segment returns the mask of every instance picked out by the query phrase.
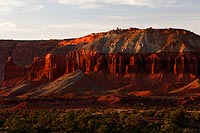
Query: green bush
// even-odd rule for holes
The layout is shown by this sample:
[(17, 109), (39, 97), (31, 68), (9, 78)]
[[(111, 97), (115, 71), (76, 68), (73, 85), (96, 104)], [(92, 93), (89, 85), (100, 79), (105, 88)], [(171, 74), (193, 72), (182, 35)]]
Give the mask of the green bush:
[(198, 129), (194, 129), (190, 127), (193, 121), (195, 122), (199, 122), (199, 114), (192, 114), (193, 117), (183, 109), (176, 109), (150, 110), (152, 109), (144, 110), (134, 109), (134, 111), (127, 111), (118, 113), (118, 112), (111, 110), (94, 110), (90, 110), (70, 111), (68, 112), (56, 110), (48, 111), (41, 110), (39, 111), (16, 111), (12, 113), (5, 112), (1, 112), (1, 115), (7, 117), (0, 117), (0, 125), (5, 128), (9, 132), (14, 133), (39, 132), (76, 132), (99, 133), (130, 133), (135, 132), (140, 133), (183, 133), (181, 132), (188, 133), (194, 133), (198, 132)]

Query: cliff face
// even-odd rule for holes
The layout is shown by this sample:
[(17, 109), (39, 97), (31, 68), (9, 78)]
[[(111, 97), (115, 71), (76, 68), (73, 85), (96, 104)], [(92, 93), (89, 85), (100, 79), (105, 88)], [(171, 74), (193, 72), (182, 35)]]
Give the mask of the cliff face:
[(66, 55), (54, 55), (50, 53), (43, 58), (35, 58), (32, 64), (28, 67), (23, 69), (14, 63), (11, 58), (6, 62), (5, 69), (4, 80), (14, 79), (20, 76), (23, 76), (29, 80), (40, 80), (44, 79), (49, 80), (53, 80), (61, 76), (65, 73), (69, 73), (73, 72), (78, 69), (82, 70), (83, 72), (90, 73), (95, 72), (102, 71), (106, 74), (111, 74), (115, 75), (120, 74), (126, 75), (134, 73), (145, 73), (151, 75), (166, 72), (164, 73), (170, 72), (174, 74), (174, 75), (178, 75), (186, 73), (197, 75), (199, 75), (199, 63), (198, 65), (199, 59), (197, 53), (185, 53), (180, 55), (180, 53), (174, 53), (173, 52), (174, 56), (168, 57), (168, 53), (150, 54), (122, 54), (124, 53), (109, 54), (107, 55), (94, 52), (87, 53), (83, 51), (78, 52), (77, 50)]
[(195, 53), (172, 53), (169, 57), (169, 53), (145, 54), (135, 54), (117, 53), (105, 54), (101, 54), (94, 52), (87, 53), (74, 51), (69, 54), (68, 55), (67, 60), (66, 73), (68, 73), (72, 72), (77, 69), (81, 69), (83, 71), (88, 73), (92, 72), (103, 71), (106, 73), (117, 75), (115, 74), (121, 74), (142, 73), (146, 73), (152, 75), (157, 74), (161, 72), (171, 72), (175, 74), (173, 75), (177, 75), (187, 73), (198, 75), (199, 65), (198, 63), (200, 60), (197, 54)]
[(8, 80), (17, 78), (25, 76), (24, 75), (24, 70), (20, 67), (15, 64), (17, 63), (14, 63), (12, 57), (8, 57), (8, 59), (5, 66), (4, 71), (4, 81), (7, 81)]
[(35, 58), (32, 64), (27, 68), (26, 75), (27, 79), (30, 80), (38, 81), (43, 80), (52, 81), (52, 80), (57, 78), (65, 73), (66, 63), (65, 55), (53, 55), (52, 53), (48, 53), (44, 58)]
[(14, 42), (6, 41), (0, 41), (0, 82), (2, 80), (4, 71), (4, 66), (7, 60), (11, 53), (13, 48), (15, 47), (15, 43)]
[(34, 58), (37, 57), (44, 57), (48, 52), (53, 50), (56, 46), (58, 41), (20, 41), (22, 42), (17, 42), (16, 46), (12, 50), (11, 55), (14, 61), (17, 62), (18, 65), (23, 67), (28, 66), (32, 63)]
[[(165, 75), (171, 74), (177, 78), (184, 75), (193, 75), (193, 77), (199, 77), (200, 57), (199, 55), (200, 51), (200, 36), (185, 30), (169, 29), (155, 30), (157, 29), (147, 29), (143, 30), (132, 28), (125, 30), (114, 30), (103, 33), (92, 34), (81, 38), (55, 41), (57, 40), (43, 41), (0, 41), (0, 77), (5, 82), (19, 78), (25, 81), (29, 81), (33, 82), (38, 81), (43, 83), (52, 81), (60, 77), (64, 74), (68, 74), (74, 72), (78, 69), (89, 75), (101, 72), (104, 75), (112, 75), (115, 77), (123, 76), (130, 79), (135, 77), (129, 75), (148, 75), (152, 78), (154, 78), (158, 75)], [(167, 80), (169, 79), (164, 79), (160, 76), (159, 79)]]
[[(29, 66), (33, 62), (34, 58), (41, 57), (43, 57), (50, 51), (54, 48), (55, 48), (57, 44), (60, 41), (23, 41), (3, 40), (1, 41), (0, 42), (0, 81), (3, 80), (3, 77), (5, 69), (4, 68), (9, 65), (8, 64), (5, 66), (7, 60), (9, 56), (10, 57), (12, 58), (12, 62), (13, 60), (17, 66), (19, 66), (24, 69)], [(10, 75), (12, 75), (12, 70), (10, 70)]]

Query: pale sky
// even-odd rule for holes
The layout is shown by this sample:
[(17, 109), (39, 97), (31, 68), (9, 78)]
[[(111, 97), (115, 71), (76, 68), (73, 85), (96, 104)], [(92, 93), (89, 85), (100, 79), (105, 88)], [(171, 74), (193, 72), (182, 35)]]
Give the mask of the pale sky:
[(118, 27), (123, 29), (131, 27), (144, 28), (152, 27), (155, 28), (180, 28), (187, 29), (200, 35), (200, 0), (0, 0), (0, 39), (26, 39), (24, 40), (32, 39), (61, 39), (84, 36), (88, 34), (116, 29)]

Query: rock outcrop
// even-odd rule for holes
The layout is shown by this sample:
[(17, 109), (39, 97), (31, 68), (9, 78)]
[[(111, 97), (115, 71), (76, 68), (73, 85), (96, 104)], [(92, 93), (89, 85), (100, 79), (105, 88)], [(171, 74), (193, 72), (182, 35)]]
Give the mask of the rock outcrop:
[[(149, 75), (144, 84), (148, 84), (152, 78), (157, 78), (158, 84), (160, 80), (164, 81), (169, 79), (162, 79), (162, 75), (166, 75), (170, 74), (176, 77), (180, 77), (180, 75), (191, 75), (194, 77), (199, 77), (200, 59), (200, 37), (193, 33), (185, 30), (169, 29), (161, 29), (159, 30), (150, 28), (141, 30), (139, 29), (132, 28), (125, 30), (118, 29), (116, 30), (112, 30), (108, 32), (92, 34), (81, 38), (61, 40), (37, 41), (0, 41), (0, 78), (5, 82), (19, 78), (25, 81), (45, 83), (52, 81), (66, 74), (80, 70), (86, 74), (91, 75), (95, 75), (95, 73), (100, 73), (104, 75), (106, 81), (107, 76), (118, 78), (124, 77), (129, 78), (132, 82), (133, 74), (137, 75), (137, 82), (140, 83), (138, 79), (144, 75)], [(111, 85), (114, 89), (117, 85)], [(127, 79), (127, 83), (122, 83), (126, 85), (129, 83)], [(170, 87), (166, 87), (167, 92)], [(156, 88), (154, 85), (152, 88)]]
[(52, 53), (48, 53), (44, 58), (40, 58), (36, 57), (31, 65), (26, 70), (26, 76), (28, 80), (40, 81), (41, 80), (47, 80), (51, 81), (57, 78), (65, 73), (66, 64), (66, 60), (65, 55), (61, 56), (62, 55), (53, 55)]
[[(48, 52), (53, 50), (55, 48), (59, 41), (58, 40), (40, 41), (23, 41), (5, 40), (1, 40), (0, 43), (0, 81), (3, 80), (3, 77), (5, 69), (4, 70), (8, 57), (11, 57), (13, 62), (15, 62), (16, 65), (19, 66), (24, 69), (30, 66), (34, 60), (34, 58), (40, 57), (44, 57)], [(10, 70), (10, 75), (12, 75), (12, 70)]]
[(105, 55), (107, 54), (101, 54), (94, 52), (87, 53), (82, 51), (80, 52), (76, 51), (74, 52), (70, 52), (70, 54), (68, 54), (66, 66), (66, 73), (68, 73), (72, 72), (77, 69), (81, 69), (83, 71), (88, 73), (93, 72), (101, 71), (106, 69), (106, 72), (116, 75), (117, 74), (121, 74), (138, 73), (142, 72), (143, 73), (147, 73), (151, 75), (162, 72), (171, 72), (175, 74), (176, 75), (186, 73), (190, 73), (196, 75), (198, 75), (199, 65), (198, 66), (199, 59), (198, 55), (195, 55), (195, 53), (187, 53), (179, 55), (179, 53), (172, 53), (173, 56), (169, 57), (169, 53), (145, 54), (131, 54), (121, 53), (111, 54)]
[(19, 67), (15, 62), (14, 64), (12, 57), (8, 57), (8, 61), (7, 59), (4, 70), (4, 78), (3, 76), (4, 81), (5, 81), (18, 78), (23, 77), (24, 77), (24, 72), (23, 68)]

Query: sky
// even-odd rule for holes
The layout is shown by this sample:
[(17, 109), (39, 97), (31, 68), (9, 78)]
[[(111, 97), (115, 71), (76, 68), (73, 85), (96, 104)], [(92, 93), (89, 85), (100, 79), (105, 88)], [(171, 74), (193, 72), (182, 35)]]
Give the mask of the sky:
[(200, 35), (200, 0), (0, 0), (0, 39), (30, 40), (62, 39), (80, 37), (92, 33), (108, 31), (118, 27), (124, 29), (131, 27), (140, 28), (147, 28), (151, 27), (156, 28), (177, 28), (186, 29)]

